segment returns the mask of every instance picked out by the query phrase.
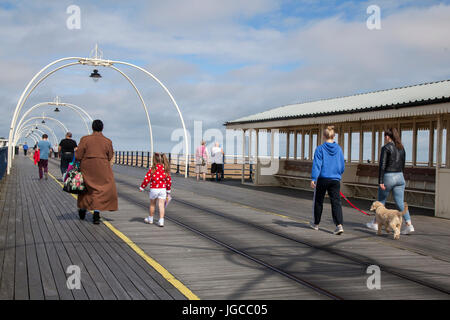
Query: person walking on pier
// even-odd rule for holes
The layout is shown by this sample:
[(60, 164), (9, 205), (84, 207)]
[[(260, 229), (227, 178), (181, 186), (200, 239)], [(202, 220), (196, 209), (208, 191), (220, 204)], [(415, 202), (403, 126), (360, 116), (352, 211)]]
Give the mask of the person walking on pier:
[(327, 191), (330, 198), (332, 210), (332, 217), (336, 227), (334, 234), (339, 235), (343, 233), (343, 218), (340, 195), (340, 181), (345, 169), (345, 165), (343, 152), (341, 148), (334, 140), (335, 135), (334, 126), (328, 126), (323, 132), (323, 136), (325, 141), (322, 145), (318, 146), (314, 154), (313, 164), (311, 178), (311, 187), (315, 189), (314, 194), (314, 221), (309, 224), (314, 230), (318, 230), (323, 209), (323, 202)]
[(59, 143), (58, 152), (59, 152), (61, 156), (60, 155), (61, 160), (60, 165), (61, 174), (64, 175), (64, 174), (67, 170), (69, 164), (73, 159), (74, 153), (77, 149), (77, 145), (76, 141), (72, 139), (72, 134), (71, 132), (67, 132), (65, 138)]
[(147, 173), (144, 178), (139, 189), (141, 193), (150, 183), (150, 215), (143, 220), (149, 224), (153, 224), (153, 218), (157, 204), (158, 204), (160, 217), (158, 226), (163, 227), (164, 225), (165, 207), (170, 200), (171, 184), (170, 168), (168, 160), (165, 154), (161, 153), (155, 153), (153, 156), (153, 165)]
[(206, 143), (203, 139), (200, 146), (196, 148), (195, 158), (196, 162), (195, 163), (195, 170), (197, 181), (199, 181), (200, 174), (202, 174), (203, 180), (204, 181), (206, 181), (206, 176), (207, 166), (209, 158), (208, 155), (208, 151), (206, 147)]
[[(392, 190), (394, 200), (399, 211), (403, 211), (404, 207), (405, 180), (403, 173), (405, 166), (406, 153), (399, 134), (397, 128), (389, 128), (384, 132), (385, 140), (385, 144), (381, 150), (379, 165), (379, 179), (378, 200), (384, 205), (389, 194)], [(404, 216), (406, 227), (401, 232), (401, 234), (409, 234), (415, 231), (411, 221), (409, 212), (408, 210)], [(378, 226), (374, 218), (374, 220), (366, 224), (367, 227), (374, 230), (378, 230)]]
[(223, 175), (223, 169), (224, 163), (223, 159), (224, 155), (223, 149), (220, 146), (219, 142), (216, 142), (214, 147), (211, 150), (211, 158), (212, 162), (211, 167), (211, 179), (213, 180), (220, 181), (224, 178)]
[(94, 120), (92, 124), (93, 134), (82, 137), (75, 153), (76, 160), (80, 162), (80, 168), (86, 187), (87, 192), (78, 195), (77, 205), (79, 209), (79, 216), (82, 221), (85, 217), (87, 210), (94, 210), (93, 221), (94, 224), (100, 224), (100, 211), (118, 211), (118, 199), (116, 186), (111, 162), (114, 156), (112, 141), (102, 134), (103, 128), (103, 122), (100, 120)]
[(27, 156), (27, 152), (29, 148), (27, 144), (27, 142), (25, 142), (25, 144), (23, 146), (24, 156)]
[(48, 140), (48, 135), (43, 133), (42, 140), (38, 142), (37, 147), (39, 149), (39, 153), (40, 159), (38, 163), (39, 175), (39, 179), (41, 180), (45, 175), (45, 180), (48, 180), (48, 159), (50, 152), (51, 148), (51, 144)]

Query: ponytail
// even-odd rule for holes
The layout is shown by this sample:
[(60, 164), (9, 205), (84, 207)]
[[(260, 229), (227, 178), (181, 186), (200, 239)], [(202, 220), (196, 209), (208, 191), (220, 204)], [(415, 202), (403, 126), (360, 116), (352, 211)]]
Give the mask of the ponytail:
[(401, 141), (400, 135), (397, 129), (395, 128), (390, 128), (386, 130), (384, 135), (387, 136), (389, 136), (394, 143), (397, 149), (401, 150), (405, 148), (404, 147)]
[(330, 139), (334, 139), (335, 135), (335, 133), (334, 126), (326, 126), (328, 127), (323, 130), (323, 135), (327, 140)]

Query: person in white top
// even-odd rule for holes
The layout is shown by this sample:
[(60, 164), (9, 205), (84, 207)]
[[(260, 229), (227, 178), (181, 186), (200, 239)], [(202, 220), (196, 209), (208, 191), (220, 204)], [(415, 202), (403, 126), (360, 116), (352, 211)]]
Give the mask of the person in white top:
[(211, 168), (211, 179), (214, 180), (214, 176), (215, 174), (215, 181), (219, 181), (223, 179), (223, 157), (224, 153), (223, 150), (218, 142), (216, 142), (214, 147), (212, 147), (211, 152), (211, 159), (212, 163)]

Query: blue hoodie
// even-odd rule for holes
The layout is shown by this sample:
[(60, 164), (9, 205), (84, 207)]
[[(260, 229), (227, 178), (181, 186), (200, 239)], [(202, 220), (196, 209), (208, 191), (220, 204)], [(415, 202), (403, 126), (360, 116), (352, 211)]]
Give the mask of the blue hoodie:
[(341, 180), (341, 176), (345, 169), (344, 156), (341, 147), (337, 143), (333, 142), (333, 143), (326, 142), (319, 146), (318, 146), (314, 154), (313, 166), (312, 168), (311, 179), (316, 182), (318, 178), (324, 178), (336, 180)]

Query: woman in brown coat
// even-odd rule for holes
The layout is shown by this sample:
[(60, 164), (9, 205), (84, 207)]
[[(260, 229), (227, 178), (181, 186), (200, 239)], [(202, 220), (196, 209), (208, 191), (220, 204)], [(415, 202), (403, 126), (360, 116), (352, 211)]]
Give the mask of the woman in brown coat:
[(100, 211), (118, 211), (118, 203), (117, 192), (113, 173), (110, 162), (114, 154), (111, 140), (103, 136), (102, 132), (103, 128), (103, 124), (101, 120), (94, 120), (92, 125), (93, 133), (90, 135), (82, 137), (76, 151), (76, 160), (80, 161), (80, 167), (86, 187), (87, 191), (86, 193), (78, 195), (78, 199), (77, 203), (79, 210), (79, 216), (83, 221), (87, 210), (94, 210), (94, 215), (93, 220), (95, 225), (100, 223)]

